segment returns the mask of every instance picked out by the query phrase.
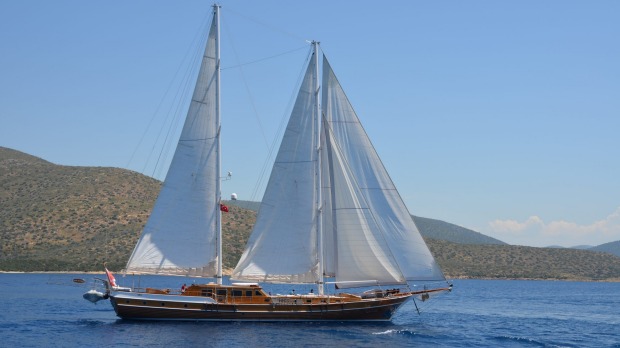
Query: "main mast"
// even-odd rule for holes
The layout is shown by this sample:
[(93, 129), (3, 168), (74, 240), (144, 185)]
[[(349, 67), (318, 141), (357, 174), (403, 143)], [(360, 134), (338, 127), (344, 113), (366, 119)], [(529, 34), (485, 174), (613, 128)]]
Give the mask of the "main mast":
[(219, 6), (215, 5), (212, 11), (213, 15), (208, 31), (208, 35), (202, 56), (198, 57), (200, 66), (182, 130), (166, 177), (152, 211), (126, 267), (128, 273), (177, 275), (216, 278), (222, 276), (221, 222), (220, 209), (221, 190), (219, 181), (221, 176), (220, 143), (220, 49)]
[(316, 193), (317, 225), (316, 223), (317, 232), (318, 254), (319, 254), (318, 267), (319, 276), (318, 283), (318, 291), (319, 295), (324, 295), (324, 268), (322, 214), (323, 205), (322, 200), (321, 155), (321, 108), (319, 102), (320, 85), (319, 78), (319, 58), (318, 60), (319, 50), (318, 48), (319, 42), (312, 40), (314, 61), (313, 60), (315, 74), (313, 78), (313, 84), (315, 108), (314, 112), (316, 125), (316, 162), (315, 166), (316, 180)]
[(217, 127), (216, 166), (217, 179), (216, 182), (216, 194), (217, 203), (215, 209), (217, 209), (216, 216), (217, 242), (217, 274), (216, 276), (217, 284), (222, 284), (222, 270), (223, 266), (222, 243), (222, 228), (221, 219), (222, 215), (220, 206), (221, 202), (221, 179), (219, 176), (221, 173), (221, 142), (220, 133), (221, 129), (220, 88), (220, 74), (221, 70), (220, 57), (220, 31), (219, 12), (220, 6), (217, 4), (213, 4), (216, 30), (215, 56), (216, 61), (215, 110), (216, 123)]

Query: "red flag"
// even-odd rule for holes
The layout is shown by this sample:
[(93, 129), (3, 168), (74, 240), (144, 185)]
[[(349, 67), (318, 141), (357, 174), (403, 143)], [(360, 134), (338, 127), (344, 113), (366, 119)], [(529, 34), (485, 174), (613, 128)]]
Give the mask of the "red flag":
[(229, 212), (229, 208), (223, 204), (220, 203), (220, 210), (224, 212)]
[(112, 273), (105, 267), (106, 274), (109, 282), (112, 287), (117, 287), (117, 285), (114, 277)]

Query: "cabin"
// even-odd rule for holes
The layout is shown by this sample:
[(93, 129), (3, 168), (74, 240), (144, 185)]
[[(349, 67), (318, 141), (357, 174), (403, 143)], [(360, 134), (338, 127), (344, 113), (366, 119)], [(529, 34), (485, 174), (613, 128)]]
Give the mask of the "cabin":
[(215, 300), (219, 303), (254, 304), (260, 304), (271, 303), (271, 296), (267, 295), (258, 284), (228, 285), (223, 285), (212, 283), (207, 284), (194, 284), (189, 286), (182, 295), (189, 296), (202, 296), (211, 298)]

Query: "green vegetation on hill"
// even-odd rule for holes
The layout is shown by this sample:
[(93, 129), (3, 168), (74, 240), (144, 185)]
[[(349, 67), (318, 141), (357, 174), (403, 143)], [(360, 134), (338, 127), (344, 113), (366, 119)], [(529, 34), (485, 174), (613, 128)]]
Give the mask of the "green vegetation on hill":
[(72, 270), (86, 271), (100, 269), (103, 261), (108, 261), (111, 267), (118, 267), (126, 262), (126, 255), (130, 253), (136, 240), (136, 232), (140, 231), (151, 209), (160, 185), (155, 179), (117, 168), (83, 167), (60, 166), (11, 150), (0, 148), (0, 203), (2, 207), (0, 214), (0, 232), (2, 241), (0, 247), (0, 269), (7, 270), (67, 271)]
[(613, 280), (620, 281), (620, 258), (607, 253), (573, 249), (541, 248), (505, 245), (464, 245), (437, 240), (427, 239), (427, 243), (445, 273), (454, 278), (496, 278), (519, 279), (548, 279), (571, 280)]
[(260, 202), (249, 201), (239, 200), (235, 200), (233, 201), (229, 201), (228, 204), (234, 206), (252, 211), (257, 213), (260, 207)]
[[(161, 185), (159, 181), (131, 171), (115, 168), (59, 166), (20, 152), (0, 147), (0, 271), (100, 271), (105, 260), (112, 271), (123, 268), (149, 215)], [(620, 280), (620, 257), (607, 253), (568, 249), (537, 248), (503, 245), (498, 241), (469, 230), (437, 220), (415, 217), (415, 221), (447, 277), (567, 279), (594, 280)], [(230, 213), (223, 213), (223, 230), (224, 268), (232, 268), (240, 257), (256, 217), (257, 202), (228, 201)], [(438, 236), (445, 240), (433, 239)]]
[[(0, 147), (0, 271), (97, 271), (102, 269), (103, 262), (108, 262), (109, 268), (117, 270), (123, 268), (134, 247), (151, 210), (161, 185), (159, 181), (137, 173), (117, 168), (59, 166), (20, 152)], [(223, 247), (227, 251), (223, 262), (226, 267), (232, 267), (240, 257), (255, 219), (255, 213), (232, 206), (230, 212), (223, 215)]]
[(496, 239), (468, 229), (463, 227), (442, 221), (423, 217), (413, 216), (415, 222), (422, 235), (426, 238), (449, 241), (454, 243), (463, 244), (500, 244), (505, 245), (506, 243)]

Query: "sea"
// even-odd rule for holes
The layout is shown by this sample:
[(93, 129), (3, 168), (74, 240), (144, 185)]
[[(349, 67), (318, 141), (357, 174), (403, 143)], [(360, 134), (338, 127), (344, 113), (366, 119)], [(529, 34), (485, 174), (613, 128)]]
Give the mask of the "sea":
[[(453, 292), (432, 299), (423, 303), (410, 301), (399, 310), (391, 322), (380, 323), (312, 322), (297, 323), (205, 322), (167, 322), (122, 320), (117, 318), (109, 302), (104, 300), (94, 304), (83, 299), (82, 295), (93, 286), (93, 278), (103, 276), (90, 274), (22, 274), (0, 273), (0, 347), (290, 347), (594, 347), (620, 347), (620, 283), (517, 280), (453, 280)], [(136, 280), (117, 276), (119, 285), (135, 285)], [(163, 280), (157, 277), (142, 277), (139, 281), (145, 283), (156, 283)], [(173, 278), (165, 280), (179, 286), (191, 280)], [(281, 286), (276, 292), (292, 291), (291, 286)], [(73, 282), (74, 278), (85, 279), (83, 285)], [(298, 293), (306, 289), (296, 288)]]

